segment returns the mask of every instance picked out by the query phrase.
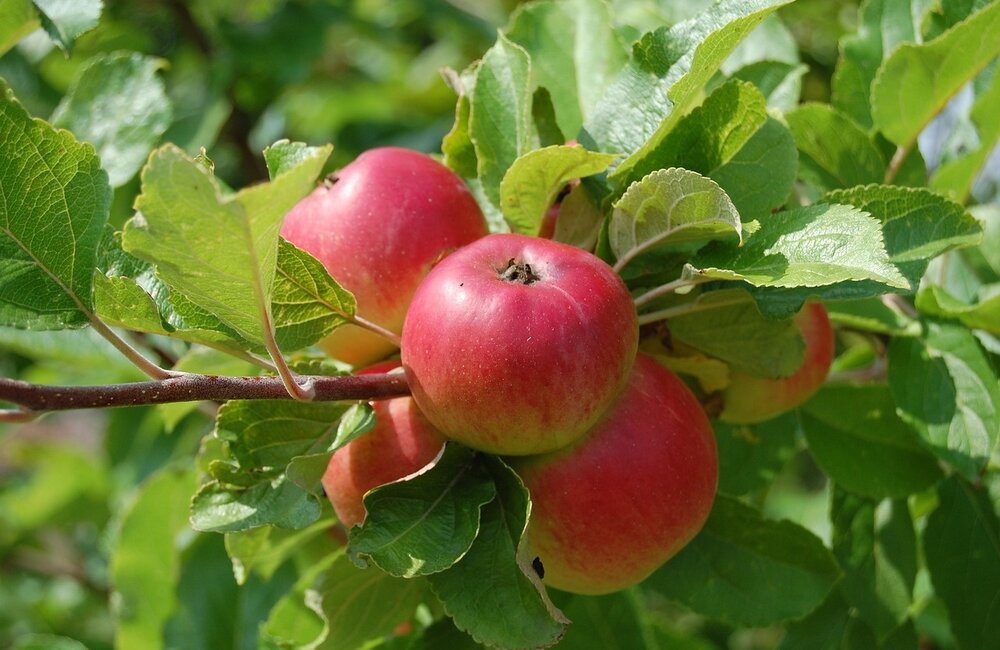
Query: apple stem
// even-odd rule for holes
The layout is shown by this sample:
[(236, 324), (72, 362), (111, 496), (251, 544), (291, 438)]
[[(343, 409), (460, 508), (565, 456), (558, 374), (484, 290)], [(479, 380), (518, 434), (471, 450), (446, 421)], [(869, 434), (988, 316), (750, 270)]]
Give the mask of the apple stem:
[(686, 288), (693, 287), (708, 281), (708, 279), (702, 278), (690, 278), (688, 279), (679, 279), (655, 288), (641, 295), (634, 299), (634, 305), (638, 308), (660, 297)]
[(708, 303), (693, 302), (644, 314), (640, 314), (638, 318), (639, 325), (643, 325), (684, 315), (752, 301), (752, 298), (748, 293), (731, 299)]
[(386, 339), (399, 348), (401, 344), (401, 337), (397, 334), (375, 323), (355, 314), (354, 316), (345, 316), (349, 321), (358, 326), (366, 329)]

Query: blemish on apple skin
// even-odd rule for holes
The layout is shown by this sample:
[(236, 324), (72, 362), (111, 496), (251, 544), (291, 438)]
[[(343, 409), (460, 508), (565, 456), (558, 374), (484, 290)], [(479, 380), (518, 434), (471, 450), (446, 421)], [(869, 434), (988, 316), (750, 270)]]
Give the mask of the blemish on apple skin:
[(544, 567), (539, 557), (536, 556), (532, 561), (532, 567), (540, 579), (544, 579)]

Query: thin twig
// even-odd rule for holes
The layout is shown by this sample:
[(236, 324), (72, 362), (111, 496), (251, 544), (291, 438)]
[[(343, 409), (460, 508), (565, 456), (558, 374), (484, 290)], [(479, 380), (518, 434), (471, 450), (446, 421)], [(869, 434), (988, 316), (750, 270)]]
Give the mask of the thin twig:
[(891, 160), (886, 170), (884, 178), (884, 184), (888, 185), (893, 183), (907, 157), (913, 148), (914, 142), (909, 143), (898, 147)]
[[(62, 386), (38, 385), (14, 379), (0, 378), (0, 400), (20, 406), (20, 410), (0, 412), (38, 416), (41, 412), (80, 409), (105, 408), (195, 401), (258, 400), (286, 400), (291, 398), (280, 377), (243, 376), (239, 377), (185, 374), (164, 380), (95, 386)], [(315, 401), (366, 400), (386, 399), (410, 394), (408, 383), (402, 373), (353, 376), (312, 376), (302, 377), (311, 383)]]
[(708, 278), (691, 278), (687, 279), (678, 279), (655, 288), (635, 298), (633, 302), (637, 308), (639, 308), (655, 299), (676, 291), (683, 288), (689, 287), (693, 287), (708, 281)]
[(639, 315), (638, 319), (639, 325), (644, 325), (684, 315), (752, 301), (754, 299), (748, 294), (739, 297), (727, 300), (721, 300), (713, 302), (692, 302)]

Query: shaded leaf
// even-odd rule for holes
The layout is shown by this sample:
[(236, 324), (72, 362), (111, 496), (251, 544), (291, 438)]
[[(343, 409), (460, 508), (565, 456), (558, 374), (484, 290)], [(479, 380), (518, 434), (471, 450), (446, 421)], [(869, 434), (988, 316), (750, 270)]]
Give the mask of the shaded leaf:
[(73, 43), (78, 37), (96, 27), (100, 18), (102, 7), (102, 0), (33, 0), (33, 4), (38, 12), (42, 26), (57, 45), (67, 52), (71, 50)]
[(801, 178), (823, 191), (882, 182), (886, 163), (871, 137), (851, 120), (828, 104), (806, 103), (785, 114), (799, 151), (799, 171)]

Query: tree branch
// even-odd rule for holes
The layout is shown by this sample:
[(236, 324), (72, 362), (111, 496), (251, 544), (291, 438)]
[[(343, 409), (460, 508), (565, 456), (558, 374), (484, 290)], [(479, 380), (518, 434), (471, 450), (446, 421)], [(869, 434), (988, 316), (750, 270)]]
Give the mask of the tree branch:
[[(236, 377), (189, 374), (161, 380), (99, 386), (63, 386), (37, 385), (14, 379), (0, 378), (0, 400), (20, 406), (22, 411), (6, 411), (36, 418), (40, 412), (80, 409), (105, 408), (193, 401), (258, 400), (283, 400), (292, 399), (279, 377)], [(409, 395), (410, 391), (405, 376), (401, 373), (353, 376), (315, 376), (301, 377), (309, 380), (315, 390), (314, 401), (377, 400)]]

